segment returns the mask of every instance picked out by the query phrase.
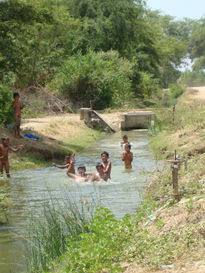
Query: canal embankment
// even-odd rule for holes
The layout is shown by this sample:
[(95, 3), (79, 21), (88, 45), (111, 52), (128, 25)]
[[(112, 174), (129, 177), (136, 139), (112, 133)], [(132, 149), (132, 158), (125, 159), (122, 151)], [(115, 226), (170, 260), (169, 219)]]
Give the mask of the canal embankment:
[[(205, 157), (204, 140), (205, 124), (204, 119), (205, 103), (198, 90), (192, 90), (185, 93), (179, 100), (174, 109), (160, 110), (155, 111), (157, 118), (155, 125), (150, 131), (151, 136), (150, 146), (158, 160), (162, 159), (165, 163), (164, 170), (153, 173), (151, 182), (147, 189), (143, 200), (134, 215), (124, 217), (117, 221), (110, 211), (103, 209), (97, 211), (93, 221), (88, 227), (88, 232), (68, 241), (66, 253), (59, 260), (55, 261), (55, 265), (51, 272), (124, 272), (128, 273), (139, 272), (143, 273), (152, 272), (191, 272), (202, 273), (205, 269), (204, 259), (205, 241), (205, 171), (204, 167)], [(174, 157), (176, 149), (176, 156), (187, 160), (187, 168), (181, 164), (178, 178), (180, 201), (175, 200), (173, 195), (172, 172), (170, 165), (166, 160)]]

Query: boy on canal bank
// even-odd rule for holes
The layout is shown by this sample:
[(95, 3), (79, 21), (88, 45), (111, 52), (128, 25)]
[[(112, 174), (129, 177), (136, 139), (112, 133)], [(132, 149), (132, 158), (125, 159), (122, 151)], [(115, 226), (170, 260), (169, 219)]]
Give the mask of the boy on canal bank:
[(112, 162), (108, 161), (109, 157), (109, 153), (105, 151), (101, 153), (101, 157), (102, 161), (103, 169), (104, 174), (107, 180), (111, 178), (110, 176), (111, 172), (111, 163)]
[(7, 137), (2, 137), (1, 139), (2, 143), (0, 145), (0, 176), (4, 177), (3, 176), (3, 168), (5, 168), (7, 177), (10, 178), (9, 168), (8, 153), (10, 151), (17, 152), (25, 147), (23, 146), (25, 145), (20, 145), (19, 147), (15, 149), (15, 148), (9, 146), (9, 138)]
[(14, 93), (13, 98), (14, 96), (14, 103), (13, 101), (12, 106), (14, 110), (14, 123), (15, 121), (14, 130), (14, 136), (17, 137), (23, 137), (20, 134), (21, 117), (21, 109), (24, 107), (21, 107), (19, 99), (20, 97), (19, 93)]
[[(75, 152), (70, 156), (71, 155), (65, 156), (65, 164), (63, 165), (59, 165), (55, 163), (52, 164), (53, 166), (58, 168), (63, 169), (67, 168), (68, 169), (69, 167), (69, 172), (75, 174), (75, 169), (74, 165), (75, 161), (74, 159), (75, 155)], [(73, 164), (71, 164), (71, 161), (73, 161)]]
[(125, 143), (125, 150), (122, 155), (122, 161), (124, 161), (125, 165), (125, 169), (132, 169), (132, 164), (131, 164), (133, 160), (133, 153), (129, 150), (131, 150), (131, 146), (128, 142), (126, 145)]

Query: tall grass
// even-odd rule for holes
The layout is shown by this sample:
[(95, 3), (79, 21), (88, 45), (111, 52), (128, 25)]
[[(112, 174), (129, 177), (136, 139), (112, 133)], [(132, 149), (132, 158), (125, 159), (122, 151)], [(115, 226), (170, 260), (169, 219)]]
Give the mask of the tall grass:
[(40, 217), (36, 216), (37, 217), (31, 216), (30, 223), (28, 230), (28, 235), (29, 239), (26, 247), (27, 257), (27, 268), (28, 272), (44, 272), (52, 269), (52, 262), (63, 254), (68, 246), (68, 238), (72, 240), (77, 240), (79, 234), (86, 233), (88, 232), (88, 224), (92, 221), (95, 209), (98, 205), (92, 200), (90, 206), (87, 201), (79, 202), (75, 201), (68, 193), (63, 199), (63, 204), (51, 197), (49, 204), (45, 205), (42, 211)]

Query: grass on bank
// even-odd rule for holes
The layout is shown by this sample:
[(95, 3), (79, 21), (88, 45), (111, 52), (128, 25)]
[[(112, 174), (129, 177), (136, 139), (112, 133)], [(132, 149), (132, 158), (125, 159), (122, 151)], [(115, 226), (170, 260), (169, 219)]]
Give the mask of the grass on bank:
[(8, 136), (10, 140), (10, 145), (13, 147), (17, 147), (22, 144), (24, 145), (24, 149), (19, 152), (15, 153), (11, 152), (9, 154), (9, 159), (11, 172), (25, 169), (45, 167), (50, 166), (53, 160), (63, 163), (65, 155), (70, 154), (74, 151), (78, 152), (87, 147), (93, 142), (104, 135), (104, 133), (100, 131), (94, 130), (86, 127), (79, 130), (75, 137), (67, 137), (62, 141), (52, 138), (48, 135), (44, 135), (38, 132), (34, 131), (23, 130), (22, 135), (29, 132), (40, 137), (38, 141), (33, 140), (24, 138), (20, 139), (13, 138), (13, 131), (6, 129), (0, 129), (0, 136)]

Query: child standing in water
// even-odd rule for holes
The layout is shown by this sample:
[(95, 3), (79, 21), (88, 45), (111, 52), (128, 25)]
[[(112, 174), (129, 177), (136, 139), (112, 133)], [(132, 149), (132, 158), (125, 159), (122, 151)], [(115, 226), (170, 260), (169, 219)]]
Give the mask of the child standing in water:
[(131, 164), (133, 160), (133, 153), (129, 150), (131, 150), (131, 146), (128, 142), (126, 145), (125, 143), (125, 150), (122, 155), (122, 161), (124, 161), (125, 165), (125, 169), (132, 169), (132, 164)]
[(123, 136), (123, 141), (121, 142), (121, 146), (124, 150), (125, 144), (127, 144), (128, 143), (129, 145), (128, 136), (126, 135)]
[(94, 173), (91, 181), (93, 182), (96, 181), (100, 181), (101, 179), (105, 181), (109, 180), (108, 179), (107, 175), (104, 173), (104, 169), (102, 163), (97, 163), (96, 166), (96, 173)]
[(5, 168), (7, 177), (10, 178), (9, 169), (8, 152), (11, 151), (16, 152), (24, 148), (24, 145), (21, 145), (17, 148), (16, 149), (9, 146), (9, 138), (5, 137), (3, 137), (1, 138), (2, 144), (0, 144), (0, 170), (1, 174), (0, 175), (3, 176), (3, 168)]
[(110, 177), (111, 171), (111, 162), (108, 161), (109, 157), (109, 153), (105, 151), (101, 153), (101, 157), (102, 161), (103, 169), (106, 179), (112, 178)]
[[(67, 168), (68, 169), (69, 167), (69, 172), (73, 174), (75, 174), (74, 161), (75, 154), (74, 152), (71, 156), (69, 155), (70, 156), (65, 156), (65, 164), (63, 165), (59, 165), (55, 163), (52, 164), (53, 166), (58, 168), (63, 169)], [(73, 164), (71, 164), (71, 159), (73, 162)]]
[(21, 110), (22, 108), (19, 101), (20, 96), (19, 93), (14, 93), (13, 98), (14, 96), (14, 103), (13, 101), (12, 106), (14, 110), (14, 120), (15, 124), (14, 131), (14, 136), (17, 137), (21, 137), (20, 133), (21, 117)]

